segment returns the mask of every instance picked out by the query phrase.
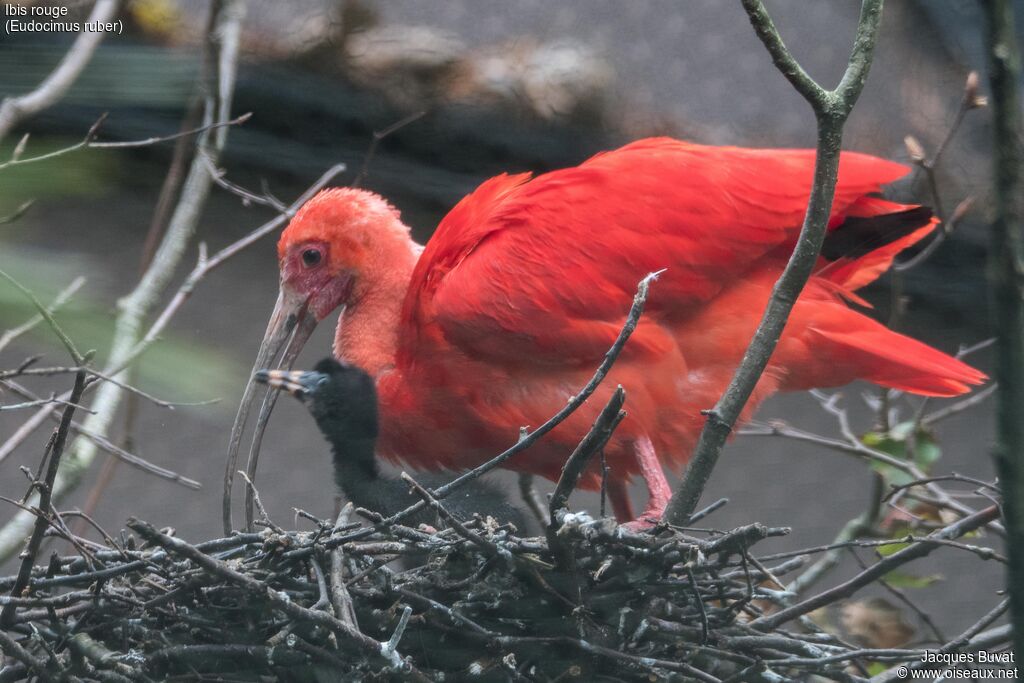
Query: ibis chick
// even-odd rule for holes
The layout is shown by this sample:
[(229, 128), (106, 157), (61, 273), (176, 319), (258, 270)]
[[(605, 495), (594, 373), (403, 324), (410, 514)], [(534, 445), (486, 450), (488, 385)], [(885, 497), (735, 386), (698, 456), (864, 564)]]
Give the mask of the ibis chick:
[[(355, 505), (389, 516), (420, 500), (403, 480), (381, 473), (375, 454), (375, 447), (378, 435), (378, 408), (375, 381), (359, 367), (328, 358), (318, 362), (312, 371), (261, 370), (254, 375), (257, 381), (284, 390), (301, 401), (311, 412), (320, 430), (332, 448), (336, 483), (342, 493)], [(471, 519), (474, 513), (492, 517), (500, 522), (510, 522), (521, 532), (527, 528), (523, 513), (508, 501), (502, 491), (490, 483), (478, 480), (464, 485), (443, 499), (444, 507), (461, 520)], [(425, 523), (434, 526), (444, 526), (444, 521), (434, 509), (424, 508), (407, 519), (414, 524)], [(432, 489), (447, 483), (452, 478), (430, 474), (415, 477), (424, 486)]]

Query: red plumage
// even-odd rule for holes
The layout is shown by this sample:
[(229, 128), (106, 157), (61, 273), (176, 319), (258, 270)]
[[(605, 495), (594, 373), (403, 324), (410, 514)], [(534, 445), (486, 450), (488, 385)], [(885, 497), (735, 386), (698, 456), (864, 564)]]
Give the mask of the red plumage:
[[(664, 503), (664, 480), (655, 460), (676, 468), (687, 460), (703, 422), (700, 411), (713, 405), (731, 378), (798, 235), (811, 187), (814, 151), (710, 147), (662, 138), (639, 141), (571, 168), (535, 177), (502, 175), (487, 181), (452, 209), (421, 254), (392, 208), (374, 194), (353, 190), (326, 191), (309, 203), (283, 234), (280, 246), (283, 293), (323, 318), (323, 310), (345, 304), (334, 352), (377, 375), (382, 417), (381, 454), (418, 467), (464, 469), (478, 464), (513, 443), (521, 426), (541, 424), (585, 383), (622, 327), (637, 283), (648, 272), (666, 269), (650, 293), (645, 314), (600, 392), (582, 409), (535, 446), (507, 463), (511, 468), (553, 478), (616, 384), (626, 387), (628, 416), (606, 449), (618, 515), (631, 516), (622, 488), (629, 477), (642, 471), (651, 491), (650, 514)], [(877, 198), (882, 186), (907, 173), (902, 165), (861, 154), (842, 154), (828, 241), (843, 251), (823, 258), (794, 309), (776, 352), (744, 415), (774, 391), (841, 385), (858, 378), (925, 395), (947, 396), (962, 393), (985, 376), (958, 360), (886, 328), (846, 304), (859, 299), (854, 292), (886, 270), (898, 252), (926, 236), (937, 224), (927, 211)], [(298, 260), (309, 249), (321, 250), (323, 259), (311, 269)], [(596, 472), (589, 472), (582, 485), (597, 486)], [(339, 291), (336, 302), (322, 292)]]

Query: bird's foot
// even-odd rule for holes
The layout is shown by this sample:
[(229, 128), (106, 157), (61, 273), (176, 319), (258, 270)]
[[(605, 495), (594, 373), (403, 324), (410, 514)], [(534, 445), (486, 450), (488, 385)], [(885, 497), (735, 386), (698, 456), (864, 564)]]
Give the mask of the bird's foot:
[(652, 530), (660, 524), (661, 516), (661, 512), (650, 513), (646, 511), (635, 519), (631, 521), (621, 524), (621, 526), (632, 532), (639, 533), (647, 532)]

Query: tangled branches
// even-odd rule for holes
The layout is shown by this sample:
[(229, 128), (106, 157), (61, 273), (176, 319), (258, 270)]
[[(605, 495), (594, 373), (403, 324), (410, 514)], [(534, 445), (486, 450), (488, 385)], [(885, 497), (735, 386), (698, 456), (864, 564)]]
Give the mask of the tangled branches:
[[(453, 516), (435, 499), (439, 528), (401, 526), (359, 509), (374, 524), (349, 523), (350, 507), (333, 523), (313, 518), (314, 531), (285, 531), (265, 517), (262, 530), (194, 544), (139, 520), (128, 521), (132, 535), (104, 533), (106, 546), (75, 538), (78, 553), (35, 567), (25, 590), (0, 600), (13, 615), (0, 643), (7, 657), (0, 682), (32, 674), (43, 680), (141, 681), (231, 673), (233, 680), (271, 675), (283, 680), (343, 679), (416, 680), (557, 680), (561, 679), (747, 681), (795, 680), (812, 673), (839, 681), (866, 681), (868, 662), (916, 662), (919, 649), (863, 650), (815, 627), (805, 617), (811, 610), (843, 598), (899, 565), (940, 548), (969, 548), (953, 541), (998, 516), (995, 504), (925, 536), (898, 541), (907, 544), (836, 588), (802, 600), (787, 588), (786, 578), (832, 547), (757, 557), (751, 548), (790, 530), (753, 524), (726, 532), (661, 526), (655, 534), (634, 534), (616, 524), (559, 508), (546, 538), (521, 538), (513, 527), (477, 517), (441, 528)], [(989, 627), (1005, 608), (1004, 604), (946, 647), (950, 651), (1005, 641), (1009, 629)], [(0, 591), (10, 593), (18, 578), (0, 578)]]

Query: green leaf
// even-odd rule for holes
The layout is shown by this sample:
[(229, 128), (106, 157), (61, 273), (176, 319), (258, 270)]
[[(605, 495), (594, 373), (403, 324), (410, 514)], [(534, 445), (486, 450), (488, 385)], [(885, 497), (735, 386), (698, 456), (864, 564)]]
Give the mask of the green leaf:
[(890, 663), (874, 661), (867, 665), (867, 669), (868, 675), (872, 677), (879, 675), (891, 668), (892, 664)]
[(910, 543), (899, 541), (894, 541), (893, 543), (879, 546), (877, 547), (877, 551), (880, 556), (886, 557), (894, 554), (899, 551), (909, 547)]
[(944, 577), (938, 574), (925, 576), (920, 576), (896, 570), (885, 575), (882, 579), (893, 587), (915, 589), (924, 588), (944, 579)]
[[(895, 425), (886, 432), (874, 431), (865, 434), (860, 438), (863, 444), (873, 449), (907, 462), (912, 462), (926, 474), (941, 456), (941, 449), (931, 432), (919, 425), (915, 433), (913, 421), (905, 421)], [(898, 486), (905, 485), (913, 481), (913, 477), (905, 472), (885, 463), (873, 462), (872, 467), (883, 476), (888, 484)]]

